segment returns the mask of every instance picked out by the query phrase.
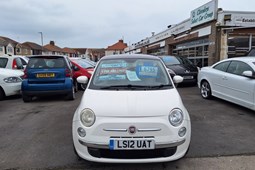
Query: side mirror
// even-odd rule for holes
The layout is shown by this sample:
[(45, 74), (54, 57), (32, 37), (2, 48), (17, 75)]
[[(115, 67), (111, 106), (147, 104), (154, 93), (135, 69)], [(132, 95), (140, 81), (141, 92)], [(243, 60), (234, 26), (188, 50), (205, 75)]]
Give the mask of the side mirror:
[(173, 78), (173, 82), (176, 84), (183, 82), (183, 77), (179, 76), (180, 75), (175, 75)]
[(80, 76), (77, 78), (77, 82), (83, 84), (87, 84), (88, 82), (88, 77), (84, 76)]
[(168, 73), (169, 73), (172, 78), (176, 75), (174, 71), (170, 69), (167, 68)]
[(80, 70), (77, 66), (73, 66), (73, 70), (75, 71), (79, 71)]
[(244, 76), (250, 78), (254, 78), (253, 73), (252, 71), (245, 71), (241, 74)]

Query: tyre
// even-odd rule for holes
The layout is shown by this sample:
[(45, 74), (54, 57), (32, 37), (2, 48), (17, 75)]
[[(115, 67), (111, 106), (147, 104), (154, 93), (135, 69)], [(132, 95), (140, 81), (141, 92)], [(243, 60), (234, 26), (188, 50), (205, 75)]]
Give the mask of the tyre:
[(205, 99), (210, 99), (212, 96), (210, 84), (206, 81), (202, 81), (200, 90), (201, 96)]
[(30, 96), (22, 94), (23, 101), (26, 102), (31, 102), (32, 100), (32, 96)]
[(5, 94), (2, 88), (0, 86), (0, 101), (4, 99), (5, 98)]
[(68, 93), (70, 94), (67, 94), (66, 99), (69, 100), (74, 100), (75, 98), (75, 88), (73, 85), (72, 90), (72, 91)]
[(75, 92), (78, 92), (78, 88), (79, 90), (78, 85), (77, 81), (74, 81), (74, 84)]
[(79, 85), (81, 90), (84, 91), (85, 91), (85, 90), (87, 86), (87, 84), (84, 84), (80, 83)]

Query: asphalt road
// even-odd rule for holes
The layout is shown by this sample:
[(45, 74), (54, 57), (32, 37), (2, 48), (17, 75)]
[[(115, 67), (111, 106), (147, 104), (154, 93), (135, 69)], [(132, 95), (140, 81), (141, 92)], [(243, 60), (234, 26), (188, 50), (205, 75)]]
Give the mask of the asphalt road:
[[(61, 97), (51, 97), (38, 99), (30, 103), (24, 103), (20, 97), (11, 97), (6, 100), (0, 102), (0, 169), (31, 169), (35, 168), (44, 169), (140, 169), (179, 169), (175, 162), (156, 164), (131, 164), (127, 165), (119, 164), (104, 164), (92, 163), (85, 161), (78, 161), (73, 151), (71, 131), (72, 119), (74, 112), (80, 101), (82, 95), (82, 91), (78, 91), (75, 101), (66, 101)], [(190, 158), (195, 159), (199, 158), (240, 155), (255, 155), (255, 112), (219, 99), (207, 100), (202, 99), (200, 95), (197, 87), (179, 87), (178, 89), (185, 105), (190, 114), (192, 123), (192, 138), (189, 152), (186, 158), (179, 160), (177, 164), (180, 165), (186, 162)]]

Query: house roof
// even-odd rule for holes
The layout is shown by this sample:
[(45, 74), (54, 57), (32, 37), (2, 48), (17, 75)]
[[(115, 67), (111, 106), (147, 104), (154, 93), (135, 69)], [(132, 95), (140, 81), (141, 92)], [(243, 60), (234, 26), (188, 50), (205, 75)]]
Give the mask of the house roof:
[(22, 43), (24, 44), (19, 43), (15, 46), (18, 47), (28, 49), (33, 49), (31, 47), (26, 44)]
[(14, 44), (12, 45), (15, 46), (19, 43), (11, 39), (6, 37), (0, 36), (0, 38), (3, 42), (4, 40), (5, 45), (8, 45), (8, 43)]
[(62, 52), (67, 53), (74, 53), (72, 54), (76, 53), (76, 51), (70, 48), (66, 47), (62, 49)]
[(127, 46), (127, 44), (122, 41), (124, 40), (119, 40), (118, 42), (110, 46), (107, 46), (109, 47), (105, 50), (124, 50)]
[(88, 48), (74, 48), (72, 49), (80, 53), (81, 54), (85, 54), (87, 49)]
[(9, 44), (5, 41), (5, 40), (0, 38), (0, 46), (5, 46)]
[(62, 52), (62, 49), (54, 44), (54, 42), (49, 44), (48, 44), (44, 46), (45, 49), (49, 51), (60, 52)]
[(42, 48), (43, 47), (35, 43), (31, 42), (26, 42), (22, 44), (25, 45), (26, 45), (30, 47), (31, 49), (36, 50), (41, 50)]

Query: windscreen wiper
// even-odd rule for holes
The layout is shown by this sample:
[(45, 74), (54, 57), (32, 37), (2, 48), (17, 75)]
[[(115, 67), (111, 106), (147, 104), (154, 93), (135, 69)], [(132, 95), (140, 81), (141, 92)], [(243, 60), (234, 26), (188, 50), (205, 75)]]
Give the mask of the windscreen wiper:
[(166, 84), (159, 84), (161, 85), (151, 86), (147, 86), (151, 89), (160, 89), (166, 87), (172, 87), (172, 85), (170, 84), (164, 85)]

